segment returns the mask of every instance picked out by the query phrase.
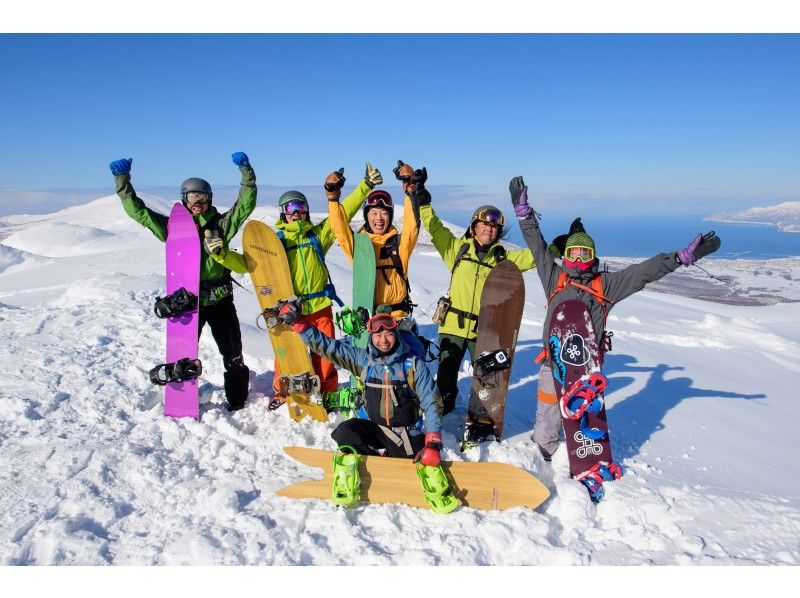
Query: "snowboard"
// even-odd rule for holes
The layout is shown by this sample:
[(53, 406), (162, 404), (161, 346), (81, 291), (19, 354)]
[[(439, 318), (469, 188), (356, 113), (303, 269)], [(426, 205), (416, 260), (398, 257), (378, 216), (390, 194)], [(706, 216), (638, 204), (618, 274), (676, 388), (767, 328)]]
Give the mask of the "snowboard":
[[(462, 505), (483, 510), (503, 510), (516, 507), (536, 508), (549, 497), (550, 492), (536, 477), (524, 470), (505, 463), (442, 461), (442, 466), (450, 480), (450, 486)], [(411, 459), (370, 456), (361, 456), (359, 470), (361, 480), (360, 497), (361, 502), (389, 504), (398, 503), (428, 509), (414, 463)], [(299, 482), (283, 487), (276, 492), (277, 496), (330, 500), (332, 487), (333, 451), (292, 446), (283, 448), (289, 456), (303, 464), (324, 470), (323, 479)]]
[[(201, 259), (198, 229), (191, 214), (180, 202), (176, 202), (172, 208), (167, 224), (166, 253), (166, 291), (168, 296), (182, 287), (197, 297), (199, 293), (200, 265)], [(185, 358), (196, 360), (198, 356), (198, 329), (199, 319), (197, 305), (193, 310), (168, 318), (166, 324), (166, 363), (174, 363)], [(196, 378), (179, 382), (168, 382), (165, 387), (164, 415), (171, 417), (189, 417), (199, 419), (198, 381)]]
[[(374, 315), (375, 278), (377, 274), (375, 253), (371, 239), (366, 233), (354, 233), (353, 279), (353, 311), (363, 308), (367, 309), (370, 316)], [(360, 398), (363, 391), (363, 387), (359, 379), (355, 374), (351, 374), (350, 385), (352, 396)], [(369, 342), (369, 335), (365, 328), (359, 335), (353, 337), (353, 345), (359, 348), (366, 349)], [(365, 410), (362, 406), (359, 410), (359, 417), (367, 419)]]
[[(308, 349), (299, 336), (285, 323), (278, 321), (274, 326), (267, 328), (273, 351), (280, 373), (281, 390), (287, 397), (286, 403), (290, 417), (298, 422), (307, 416), (322, 422), (328, 422), (327, 412), (322, 404), (319, 377), (314, 374)], [(255, 292), (262, 311), (274, 307), (279, 300), (284, 300), (294, 295), (292, 279), (284, 247), (276, 233), (268, 226), (260, 221), (250, 220), (245, 226), (243, 232), (243, 251)]]
[(499, 441), (503, 438), (504, 414), (512, 363), (523, 311), (525, 292), (523, 277), (519, 269), (513, 262), (506, 260), (496, 265), (487, 277), (481, 297), (475, 353), (473, 357), (473, 375), (465, 427), (462, 450), (492, 439)]
[[(592, 373), (600, 373), (600, 354), (590, 313), (586, 305), (581, 300), (568, 300), (557, 305), (553, 312), (548, 337), (548, 349), (552, 364), (557, 399), (561, 405), (567, 392), (581, 379), (587, 380)], [(565, 436), (571, 476), (579, 480), (599, 464), (609, 465), (613, 463), (604, 403), (597, 413), (585, 413), (583, 422), (565, 417), (562, 408), (562, 420)], [(598, 439), (589, 438), (582, 430), (582, 426), (592, 432), (591, 436), (602, 436)]]

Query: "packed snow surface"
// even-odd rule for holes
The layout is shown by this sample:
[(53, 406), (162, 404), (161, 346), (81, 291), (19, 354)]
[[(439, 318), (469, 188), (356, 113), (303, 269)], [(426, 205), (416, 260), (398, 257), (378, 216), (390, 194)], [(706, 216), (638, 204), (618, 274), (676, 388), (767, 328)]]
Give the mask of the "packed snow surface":
[[(361, 505), (347, 511), (326, 501), (281, 499), (274, 494), (282, 486), (321, 474), (286, 457), (283, 445), (334, 448), (330, 433), (337, 422), (292, 421), (284, 409), (268, 411), (274, 359), (265, 333), (255, 326), (258, 307), (247, 276), (235, 276), (244, 288), (234, 287), (246, 362), (253, 372), (247, 408), (231, 414), (224, 410), (223, 365), (208, 331), (201, 336), (201, 418), (174, 420), (163, 416), (162, 390), (149, 384), (147, 370), (164, 360), (164, 324), (152, 314), (153, 299), (164, 291), (163, 244), (124, 214), (117, 198), (113, 195), (50, 215), (4, 217), (0, 222), (0, 548), (3, 564), (143, 565), (160, 564), (467, 564), (471, 565), (568, 564), (800, 564), (800, 491), (797, 442), (800, 335), (800, 261), (702, 260), (716, 280), (695, 269), (683, 270), (616, 306), (609, 319), (615, 345), (606, 362), (608, 416), (615, 457), (626, 470), (622, 480), (607, 485), (607, 500), (594, 506), (581, 485), (570, 479), (564, 446), (546, 464), (529, 438), (534, 420), (537, 368), (532, 361), (540, 351), (545, 300), (536, 272), (526, 272), (526, 305), (507, 406), (506, 440), (461, 454), (458, 448), (470, 376), (466, 362), (459, 377), (461, 396), (455, 413), (444, 417), (444, 459), (509, 462), (538, 476), (552, 492), (551, 498), (539, 508), (491, 512), (462, 508), (447, 516), (400, 505)], [(418, 320), (428, 338), (437, 335), (429, 317), (450, 275), (423, 232), (409, 269)], [(338, 247), (332, 248), (327, 261), (341, 296), (350, 299), (350, 266)], [(278, 211), (259, 207), (252, 216), (273, 224)], [(148, 197), (149, 205), (167, 214), (170, 202)], [(608, 260), (612, 268), (627, 261)]]

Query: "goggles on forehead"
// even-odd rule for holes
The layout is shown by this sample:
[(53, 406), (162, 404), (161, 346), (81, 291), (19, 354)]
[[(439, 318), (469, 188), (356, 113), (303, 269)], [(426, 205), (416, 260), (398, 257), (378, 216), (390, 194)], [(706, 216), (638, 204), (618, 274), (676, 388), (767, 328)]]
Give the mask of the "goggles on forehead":
[(285, 214), (304, 213), (308, 213), (308, 207), (307, 203), (301, 200), (293, 200), (286, 203), (283, 208)]
[(379, 332), (383, 330), (392, 331), (396, 329), (398, 325), (397, 320), (390, 314), (377, 314), (369, 319), (366, 325), (367, 331), (371, 334)]
[(587, 263), (594, 260), (594, 248), (583, 246), (571, 246), (566, 248), (564, 256), (568, 261)]
[(475, 216), (475, 220), (488, 224), (494, 224), (498, 226), (504, 226), (504, 217), (501, 211), (494, 208), (488, 208), (481, 211)]
[(209, 195), (205, 193), (201, 192), (189, 192), (185, 194), (185, 198), (186, 204), (190, 207), (197, 205), (206, 205), (209, 201)]
[(393, 207), (393, 203), (390, 194), (384, 191), (381, 190), (370, 193), (366, 200), (366, 205), (374, 207), (375, 206)]

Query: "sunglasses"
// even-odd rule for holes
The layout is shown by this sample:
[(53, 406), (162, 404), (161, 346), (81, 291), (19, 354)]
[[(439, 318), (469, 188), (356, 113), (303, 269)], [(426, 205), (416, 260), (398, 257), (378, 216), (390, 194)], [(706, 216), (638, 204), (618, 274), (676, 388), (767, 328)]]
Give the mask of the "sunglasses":
[(308, 207), (305, 201), (299, 200), (292, 200), (284, 205), (284, 214), (304, 213), (308, 213)]
[(504, 218), (503, 213), (496, 209), (490, 208), (483, 210), (476, 215), (476, 220), (480, 221), (486, 224), (494, 224), (498, 226), (504, 226)]
[(568, 261), (587, 263), (594, 259), (594, 249), (590, 247), (580, 246), (571, 246), (566, 248), (564, 256)]
[(370, 193), (366, 200), (366, 205), (372, 207), (376, 206), (393, 207), (392, 197), (386, 192), (382, 190), (379, 190), (374, 192)]
[(186, 202), (189, 207), (192, 207), (196, 205), (204, 205), (208, 204), (209, 200), (208, 194), (200, 192), (190, 192), (186, 194)]
[(392, 331), (396, 329), (399, 324), (391, 314), (377, 314), (368, 320), (366, 325), (367, 331), (371, 334), (377, 333), (383, 330)]

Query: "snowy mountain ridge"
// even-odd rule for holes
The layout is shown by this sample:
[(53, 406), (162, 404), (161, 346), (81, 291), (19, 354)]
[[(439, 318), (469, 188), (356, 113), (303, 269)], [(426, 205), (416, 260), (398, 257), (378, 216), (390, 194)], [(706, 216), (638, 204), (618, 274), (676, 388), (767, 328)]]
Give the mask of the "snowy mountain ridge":
[(706, 217), (705, 220), (712, 221), (767, 225), (776, 227), (783, 232), (800, 232), (800, 201), (793, 201), (765, 207), (756, 207), (736, 212), (722, 212)]

